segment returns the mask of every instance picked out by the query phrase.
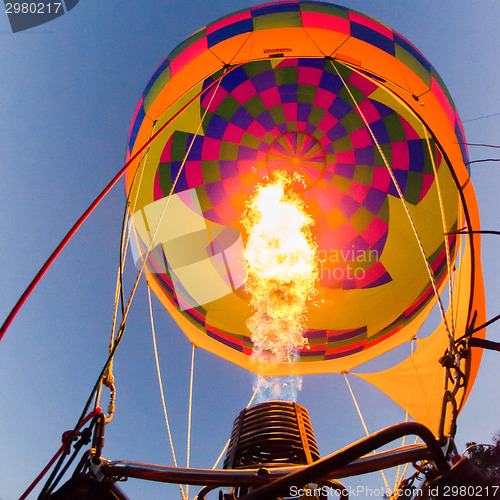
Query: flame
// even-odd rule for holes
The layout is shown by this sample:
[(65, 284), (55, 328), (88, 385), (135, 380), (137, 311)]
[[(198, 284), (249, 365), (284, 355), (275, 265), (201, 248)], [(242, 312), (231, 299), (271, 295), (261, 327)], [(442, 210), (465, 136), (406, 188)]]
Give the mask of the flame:
[(305, 326), (308, 301), (314, 297), (319, 274), (317, 259), (317, 246), (312, 236), (311, 227), (315, 222), (307, 212), (304, 202), (292, 189), (301, 178), (296, 173), (293, 177), (282, 171), (275, 171), (267, 183), (258, 185), (247, 205), (242, 222), (248, 234), (248, 238), (244, 251), (244, 256), (247, 274), (245, 288), (251, 295), (250, 305), (256, 310), (247, 322), (257, 353), (270, 353), (270, 359), (277, 362), (290, 361), (299, 348), (307, 345), (307, 341), (302, 334)]

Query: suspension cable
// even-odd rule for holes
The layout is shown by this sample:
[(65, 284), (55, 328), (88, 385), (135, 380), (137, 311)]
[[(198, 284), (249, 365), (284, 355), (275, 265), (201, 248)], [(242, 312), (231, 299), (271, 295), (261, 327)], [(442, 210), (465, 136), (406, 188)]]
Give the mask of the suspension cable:
[[(78, 220), (66, 235), (32, 281), (16, 304), (0, 329), (0, 340), (10, 325), (22, 305), (67, 243), (72, 237), (90, 214), (126, 171), (133, 161), (148, 148), (148, 147), (169, 124), (176, 118), (197, 98), (204, 93), (209, 91), (212, 86), (216, 86), (206, 110), (202, 118), (170, 191), (170, 193), (150, 243), (146, 252), (132, 288), (126, 307), (122, 309), (122, 320), (119, 327), (112, 347), (108, 353), (108, 357), (85, 405), (82, 413), (75, 428), (75, 432), (80, 426), (93, 400), (99, 392), (103, 378), (107, 374), (117, 349), (123, 337), (127, 317), (142, 274), (149, 256), (152, 250), (154, 240), (167, 206), (188, 156), (207, 113), (210, 105), (219, 87), (222, 77), (240, 65), (230, 68), (225, 65), (223, 74), (217, 78), (206, 88), (200, 92), (169, 119), (151, 137), (128, 161), (120, 171)], [(64, 462), (66, 456), (62, 455), (45, 485), (40, 495), (42, 496), (48, 491), (53, 489), (58, 484), (53, 482), (56, 474)]]
[[(455, 328), (453, 304), (453, 278), (451, 258), (449, 239), (447, 238), (448, 230), (442, 193), (435, 160), (432, 151), (428, 131), (424, 125), (423, 129), (430, 157), (436, 184), (443, 228), (445, 252), (446, 251), (447, 268), (449, 279), (448, 287), (449, 291), (449, 299), (450, 303), (449, 308), (450, 314), (451, 336), (449, 340), (454, 343), (455, 337)], [(451, 345), (450, 346), (450, 352), (452, 352)]]
[(79, 218), (64, 237), (53, 252), (45, 262), (20, 297), (12, 309), (0, 328), (0, 342), (6, 332), (19, 311), (29, 296), (36, 287), (63, 249), (94, 210), (111, 190), (118, 181), (125, 173), (133, 162), (137, 159), (171, 123), (197, 99), (214, 85), (219, 84), (222, 77), (231, 71), (240, 67), (242, 63), (230, 67), (224, 66), (224, 73), (199, 92), (183, 106), (158, 129), (153, 136), (140, 147), (129, 159), (121, 169), (112, 179), (104, 189)]
[[(397, 492), (399, 484), (401, 480), (405, 475), (409, 464), (407, 462), (405, 469), (401, 475), (401, 464), (398, 465), (397, 470), (395, 484), (393, 492)], [(408, 385), (408, 389), (407, 400), (405, 411), (405, 422), (408, 422), (409, 416), (409, 411), (411, 395), (410, 385)], [(410, 359), (414, 353), (414, 344), (416, 340), (414, 336), (411, 340), (411, 346)], [(406, 435), (404, 435), (402, 439), (402, 447), (404, 447), (406, 442)]]
[[(261, 377), (260, 375), (258, 384), (257, 384), (253, 393), (247, 405), (246, 404), (246, 408), (249, 408), (253, 402), (253, 401), (258, 393), (263, 380), (263, 379), (262, 375)], [(230, 439), (228, 439), (225, 445), (216, 461), (212, 467), (212, 469), (215, 469), (219, 463), (227, 449), (229, 445), (230, 441)]]
[(451, 333), (448, 324), (443, 304), (439, 292), (433, 271), (430, 265), (421, 240), (403, 194), (400, 186), (388, 161), (372, 129), (349, 87), (340, 73), (332, 58), (329, 60), (350, 96), (355, 106), (358, 113), (368, 130), (386, 167), (388, 172), (395, 187), (409, 221), (429, 275), (432, 286), (437, 300), (448, 337), (452, 339)]
[[(191, 365), (190, 376), (189, 401), (188, 412), (188, 420), (187, 443), (187, 450), (186, 467), (189, 468), (190, 462), (191, 431), (192, 417), (193, 386), (194, 374), (195, 346), (193, 343), (192, 346)], [(186, 499), (189, 500), (189, 483), (186, 486)]]
[[(367, 426), (356, 398), (349, 381), (347, 376), (347, 372), (343, 372), (344, 377), (350, 392), (352, 398), (356, 408), (364, 429), (366, 436), (370, 436)], [(380, 471), (387, 490), (390, 494), (390, 489), (388, 481), (385, 474), (382, 468)], [(375, 451), (371, 452), (375, 454)]]
[[(159, 361), (157, 345), (154, 322), (150, 287), (148, 285), (148, 299), (150, 314), (151, 327), (154, 351), (158, 379), (161, 397), (164, 416), (172, 455), (174, 466), (178, 466), (175, 452), (171, 430), (169, 422), (162, 379)], [(186, 500), (184, 490), (181, 484), (179, 484), (181, 495), (184, 500)]]
[(76, 440), (80, 428), (101, 412), (101, 408), (95, 408), (92, 412), (83, 419), (78, 429), (64, 433), (62, 438), (63, 444), (37, 477), (20, 497), (19, 500), (25, 500), (27, 497), (60, 456), (64, 454), (68, 454), (73, 440)]
[[(125, 304), (123, 280), (123, 270), (124, 262), (126, 257), (129, 233), (126, 229), (129, 216), (128, 206), (130, 201), (130, 196), (131, 192), (129, 192), (126, 203), (123, 216), (120, 240), (119, 265), (117, 272), (111, 329), (108, 353), (110, 353), (116, 340), (116, 328), (119, 303), (121, 307), (122, 318), (125, 310)], [(102, 390), (102, 386), (106, 385), (111, 391), (110, 401), (108, 409), (108, 415), (106, 418), (106, 423), (111, 422), (115, 409), (115, 405), (116, 389), (114, 384), (113, 367), (113, 360), (111, 360), (107, 370), (99, 386), (95, 401), (95, 407), (100, 406), (100, 401)], [(133, 185), (138, 172), (141, 171), (140, 182), (142, 178), (143, 169), (139, 167), (134, 174)], [(148, 149), (141, 160), (140, 165), (144, 161), (147, 156)], [(137, 198), (134, 201), (134, 207)], [(127, 237), (124, 236), (127, 231)]]

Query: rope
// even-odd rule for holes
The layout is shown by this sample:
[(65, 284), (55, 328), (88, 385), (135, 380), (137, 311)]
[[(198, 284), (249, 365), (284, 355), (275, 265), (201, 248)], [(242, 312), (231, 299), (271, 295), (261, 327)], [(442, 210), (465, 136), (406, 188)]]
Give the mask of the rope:
[(484, 119), (492, 117), (499, 116), (500, 114), (500, 113), (492, 113), (494, 114), (490, 114), (474, 118), (461, 121), (463, 122), (461, 123), (466, 123), (470, 122)]
[(448, 325), (445, 312), (438, 289), (434, 274), (428, 260), (419, 235), (399, 184), (379, 143), (363, 112), (361, 110), (354, 96), (333, 61), (331, 59), (331, 63), (349, 94), (354, 104), (359, 115), (362, 119), (370, 134), (384, 162), (392, 181), (394, 184), (411, 226), (428, 272), (441, 313), (447, 334), (450, 339), (452, 338)]
[(500, 160), (499, 158), (487, 158), (485, 159), (481, 159), (469, 161), (470, 162), (465, 163), (466, 166), (474, 163), (487, 162), (499, 162)]
[(75, 440), (80, 428), (82, 427), (96, 415), (102, 411), (100, 407), (96, 408), (88, 415), (83, 419), (78, 428), (64, 433), (62, 438), (63, 444), (55, 454), (37, 477), (20, 497), (19, 500), (25, 500), (27, 497), (50, 469), (56, 461), (63, 453), (68, 454), (71, 447), (71, 442)]
[[(367, 427), (361, 411), (356, 398), (347, 377), (347, 373), (343, 372), (345, 379), (356, 408), (364, 429), (367, 436), (371, 435), (370, 434)], [(385, 474), (383, 470), (380, 470), (381, 474), (387, 490), (387, 492), (390, 492), (390, 488)], [(375, 454), (375, 451), (371, 452)]]
[[(222, 77), (238, 65), (230, 69), (226, 68), (224, 73), (213, 82), (210, 86), (199, 93), (168, 120), (159, 129), (129, 160), (98, 197), (77, 221), (45, 263), (20, 298), (0, 329), (0, 339), (8, 328), (27, 298), (64, 247), (98, 204), (127, 170), (129, 165), (145, 150), (172, 121), (176, 118), (197, 98), (217, 83), (216, 89), (210, 100), (210, 104), (220, 84)], [(114, 343), (102, 370), (93, 388), (75, 428), (78, 429), (93, 399), (99, 392), (103, 378), (108, 371), (118, 347), (123, 337), (128, 314), (147, 260), (151, 251), (155, 236), (162, 218), (160, 219), (134, 283), (126, 306), (123, 310), (122, 319)], [(42, 492), (46, 492), (50, 488), (54, 488), (56, 484), (51, 484), (64, 461), (65, 456), (61, 455)], [(195, 139), (196, 134), (187, 152), (178, 174), (172, 186), (169, 197), (171, 196)], [(196, 133), (198, 133), (208, 110), (208, 106)], [(165, 207), (161, 217), (165, 214)]]
[[(152, 334), (155, 358), (157, 373), (161, 396), (164, 416), (167, 428), (168, 435), (173, 461), (176, 468), (178, 466), (174, 448), (173, 440), (170, 427), (167, 411), (164, 392), (159, 361), (156, 339), (155, 328), (154, 324), (152, 304), (151, 297), (151, 291), (148, 286), (148, 298), (150, 313), (150, 317)], [(180, 489), (182, 498), (186, 500), (183, 488), (181, 484), (178, 485)]]
[(114, 177), (74, 224), (55, 249), (22, 294), (16, 303), (0, 328), (0, 342), (6, 332), (19, 311), (29, 296), (36, 287), (55, 260), (83, 223), (90, 215), (118, 181), (125, 173), (129, 167), (144, 150), (151, 145), (158, 136), (169, 125), (202, 94), (206, 92), (214, 85), (219, 82), (225, 74), (241, 66), (241, 64), (237, 64), (231, 68), (227, 68), (223, 75), (214, 80), (208, 87), (203, 89), (183, 106), (169, 119), (158, 130), (145, 144), (141, 146), (137, 152), (133, 154), (118, 173)]
[(451, 258), (449, 240), (447, 237), (448, 231), (444, 206), (437, 169), (431, 147), (430, 140), (427, 130), (424, 126), (423, 129), (432, 165), (434, 176), (435, 177), (442, 222), (447, 263), (447, 267), (449, 279), (448, 290), (449, 288), (449, 299), (450, 303), (449, 305), (451, 332), (451, 337), (449, 337), (450, 343), (450, 352), (454, 351), (451, 344), (452, 341), (454, 345), (455, 333), (453, 301), (453, 279), (452, 281), (453, 274), (451, 262)]
[[(125, 328), (126, 319), (134, 296), (142, 273), (142, 269), (138, 274), (126, 307), (124, 313), (113, 347), (102, 369), (87, 401), (85, 405), (82, 413), (75, 428), (75, 431), (81, 427), (81, 423), (84, 419), (86, 413), (94, 397), (97, 393), (101, 384), (102, 379), (107, 371), (117, 349), (122, 340)], [(50, 488), (54, 488), (55, 484), (50, 485), (59, 469), (64, 461), (64, 456), (61, 455), (55, 468), (42, 491), (43, 494)]]
[[(220, 85), (222, 78), (227, 72), (229, 68), (225, 68), (223, 75), (217, 80), (217, 84), (204, 113), (200, 121), (179, 169), (173, 183), (156, 225), (146, 252), (142, 259), (141, 268), (140, 268), (134, 289), (134, 292), (140, 276), (143, 272), (154, 244), (155, 239), (167, 210), (170, 200), (184, 167), (191, 150), (198, 135), (208, 112), (211, 104)], [(187, 462), (187, 468), (189, 468), (190, 450), (191, 418), (192, 406), (192, 390), (193, 380), (194, 358), (194, 344), (193, 346), (191, 371), (190, 394), (188, 424)], [(188, 500), (189, 489), (189, 485), (186, 485), (186, 497)]]
[[(189, 399), (188, 418), (187, 446), (187, 451), (186, 468), (189, 468), (190, 462), (190, 456), (191, 434), (192, 412), (193, 386), (194, 370), (195, 346), (193, 343), (192, 348), (191, 364), (190, 381)], [(186, 487), (186, 498), (189, 499), (189, 483)]]
[[(133, 201), (133, 212), (137, 202), (139, 188), (142, 182), (144, 169), (139, 166), (134, 175), (125, 208), (122, 225), (120, 240), (120, 256), (115, 289), (115, 295), (113, 311), (113, 315), (108, 354), (110, 353), (116, 340), (116, 326), (118, 311), (118, 304), (121, 299), (122, 317), (124, 313), (124, 303), (123, 268), (127, 253), (128, 245), (130, 234), (130, 226), (128, 232), (126, 229), (130, 212), (128, 208), (130, 203), (130, 197), (132, 193), (132, 189), (139, 171), (141, 172), (138, 187), (136, 191), (136, 195)], [(102, 385), (106, 385), (111, 391), (110, 403), (108, 409), (108, 415), (106, 419), (106, 423), (111, 422), (115, 409), (114, 401), (116, 394), (116, 390), (114, 385), (113, 366), (113, 360), (111, 360), (107, 372), (100, 385), (96, 399), (95, 406), (100, 406), (100, 400), (102, 389)], [(141, 159), (140, 164), (144, 166), (149, 150), (148, 148)], [(149, 139), (151, 139), (153, 133), (152, 129)]]
[[(172, 195), (175, 189), (177, 183), (183, 170), (188, 157), (208, 112), (211, 104), (220, 85), (223, 76), (229, 71), (226, 67), (223, 75), (217, 80), (217, 84), (206, 109), (201, 119), (194, 135), (187, 150), (177, 174), (175, 178), (159, 218), (149, 244), (146, 252), (142, 259), (142, 265), (141, 263), (140, 273), (142, 273), (146, 265), (146, 263), (153, 248), (154, 241), (158, 232), (168, 207)], [(208, 91), (210, 87), (206, 90)]]
[[(246, 406), (246, 409), (250, 407), (258, 392), (262, 383), (263, 379), (263, 377), (259, 377), (259, 381), (255, 389), (251, 398)], [(230, 439), (228, 439), (225, 445), (215, 463), (212, 467), (212, 469), (215, 469), (219, 463), (227, 449), (229, 445), (230, 441)]]
[[(398, 465), (396, 476), (394, 491), (396, 492), (401, 479), (405, 476), (407, 469), (409, 464), (407, 463), (402, 475), (400, 477), (401, 469), (401, 465), (402, 464)], [(410, 387), (408, 384), (408, 394), (406, 407), (405, 412), (405, 422), (408, 422), (409, 414), (409, 409), (411, 394)], [(410, 357), (412, 357), (414, 353), (414, 348), (415, 336), (411, 340), (411, 348)], [(402, 441), (402, 447), (404, 447), (406, 442), (406, 435), (404, 435)]]
[(454, 142), (457, 144), (461, 144), (469, 146), (490, 147), (488, 148), (500, 148), (500, 145), (496, 145), (480, 143), (459, 142)]

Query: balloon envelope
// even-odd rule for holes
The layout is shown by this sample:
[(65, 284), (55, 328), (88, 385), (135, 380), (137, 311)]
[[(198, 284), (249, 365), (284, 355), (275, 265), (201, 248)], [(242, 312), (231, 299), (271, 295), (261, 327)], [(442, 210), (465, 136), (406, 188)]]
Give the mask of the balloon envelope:
[[(158, 67), (139, 101), (131, 127), (127, 154), (129, 159), (153, 134), (158, 134), (150, 147), (133, 161), (126, 178), (137, 265), (146, 257), (145, 268), (150, 286), (193, 343), (250, 370), (266, 375), (347, 371), (415, 337), (436, 302), (436, 287), (440, 294), (452, 277), (454, 294), (447, 318), (462, 335), (476, 314), (477, 325), (485, 315), (477, 237), (446, 234), (462, 228), (477, 229), (479, 225), (476, 203), (465, 164), (467, 157), (460, 120), (444, 84), (426, 58), (405, 38), (376, 20), (347, 8), (310, 1), (292, 1), (259, 6), (232, 14), (201, 29), (177, 47)], [(305, 180), (296, 187), (315, 220), (313, 231), (317, 245), (320, 270), (319, 295), (309, 307), (305, 333), (310, 346), (299, 351), (298, 362), (291, 366), (256, 359), (246, 322), (252, 313), (244, 286), (245, 272), (241, 256), (246, 236), (240, 220), (247, 200), (259, 182), (275, 170), (298, 171)], [(435, 352), (444, 353), (449, 337), (442, 326), (437, 332), (440, 342)], [(478, 359), (467, 366), (473, 380)]]

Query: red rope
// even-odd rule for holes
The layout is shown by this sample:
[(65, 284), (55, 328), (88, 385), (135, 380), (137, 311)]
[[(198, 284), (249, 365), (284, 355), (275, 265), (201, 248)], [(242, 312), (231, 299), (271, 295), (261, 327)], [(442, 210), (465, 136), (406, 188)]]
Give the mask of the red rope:
[(163, 125), (159, 129), (129, 160), (115, 176), (81, 216), (65, 236), (38, 272), (21, 296), (13, 308), (0, 329), (0, 341), (26, 300), (66, 245), (97, 206), (124, 174), (133, 161), (152, 143), (165, 128), (202, 94), (209, 90), (215, 84), (227, 73), (240, 66), (239, 64), (230, 69), (197, 94), (176, 113)]
[(41, 472), (28, 488), (21, 496), (18, 500), (25, 500), (27, 497), (57, 460), (63, 453), (69, 454), (70, 450), (71, 442), (76, 440), (78, 435), (80, 435), (79, 429), (82, 427), (96, 415), (103, 410), (99, 407), (98, 407), (86, 416), (77, 429), (64, 432), (62, 436), (62, 440), (63, 444)]

